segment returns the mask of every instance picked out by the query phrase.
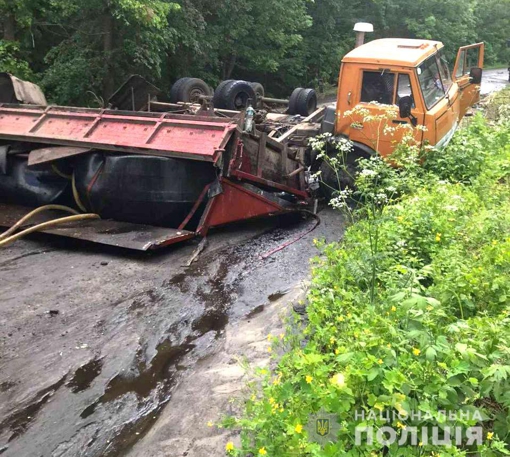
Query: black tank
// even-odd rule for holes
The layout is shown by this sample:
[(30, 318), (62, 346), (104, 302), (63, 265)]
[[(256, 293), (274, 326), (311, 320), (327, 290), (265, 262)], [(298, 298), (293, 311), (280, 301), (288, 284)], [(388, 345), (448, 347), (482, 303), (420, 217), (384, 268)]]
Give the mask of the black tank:
[(110, 218), (123, 221), (153, 225), (176, 226), (185, 218), (199, 197), (204, 187), (215, 180), (216, 176), (213, 164), (206, 162), (150, 156), (126, 154), (124, 155), (98, 152), (78, 158), (75, 163), (75, 177), (76, 187), (81, 201), (89, 211), (97, 213), (103, 218)]

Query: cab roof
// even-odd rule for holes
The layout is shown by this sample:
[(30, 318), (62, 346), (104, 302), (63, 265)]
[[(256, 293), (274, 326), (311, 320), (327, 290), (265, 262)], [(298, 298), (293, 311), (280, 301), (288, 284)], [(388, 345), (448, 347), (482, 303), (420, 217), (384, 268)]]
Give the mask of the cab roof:
[(433, 54), (439, 49), (443, 48), (443, 44), (438, 41), (415, 39), (387, 38), (371, 41), (359, 47), (354, 49), (344, 56), (341, 62), (366, 63), (414, 67), (418, 65), (429, 56)]

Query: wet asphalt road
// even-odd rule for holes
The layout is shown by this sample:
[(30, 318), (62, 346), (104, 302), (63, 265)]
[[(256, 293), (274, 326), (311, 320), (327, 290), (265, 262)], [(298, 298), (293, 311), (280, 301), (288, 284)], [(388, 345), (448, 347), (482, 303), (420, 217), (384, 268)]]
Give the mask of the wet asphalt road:
[(502, 89), (510, 84), (509, 79), (509, 74), (507, 69), (494, 69), (492, 70), (484, 70), (481, 88), (481, 95), (486, 95), (491, 93)]
[(177, 381), (199, 360), (207, 356), (227, 323), (240, 319), (309, 276), (309, 259), (317, 254), (312, 242), (314, 237), (324, 237), (330, 241), (341, 238), (343, 231), (343, 218), (329, 208), (320, 213), (322, 223), (313, 233), (266, 260), (260, 260), (259, 256), (300, 234), (314, 223), (313, 219), (290, 217), (246, 223), (213, 232), (209, 237), (209, 246), (192, 266), (184, 267), (197, 245), (193, 242), (154, 254), (139, 254), (77, 242), (64, 241), (43, 235), (19, 242), (0, 252), (0, 453), (4, 457), (116, 456), (125, 454), (151, 427), (170, 398)]

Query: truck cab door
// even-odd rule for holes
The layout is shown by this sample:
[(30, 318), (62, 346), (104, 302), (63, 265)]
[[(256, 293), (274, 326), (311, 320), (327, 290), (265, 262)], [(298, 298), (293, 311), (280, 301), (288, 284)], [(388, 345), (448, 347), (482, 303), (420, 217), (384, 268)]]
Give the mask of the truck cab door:
[[(406, 68), (383, 69), (375, 68), (361, 69), (357, 79), (360, 83), (357, 97), (353, 100), (357, 103), (353, 110), (344, 112), (344, 117), (337, 125), (340, 134), (348, 134), (349, 139), (356, 144), (360, 144), (384, 157), (388, 157), (410, 132), (418, 144), (422, 142), (423, 130), (415, 127), (424, 123), (424, 113), (421, 105), (416, 103), (415, 98), (419, 91), (412, 72)], [(404, 97), (410, 98), (411, 104), (410, 109), (412, 116), (404, 118), (401, 117), (398, 108), (399, 100)]]
[(481, 73), (483, 67), (484, 55), (484, 43), (478, 43), (459, 48), (456, 61), (453, 72), (453, 78), (459, 87), (460, 95), (460, 105), (459, 120), (463, 117), (470, 107), (480, 100), (480, 89), (481, 81), (471, 78), (472, 69), (476, 68), (481, 69), (473, 71), (473, 75), (477, 72)]

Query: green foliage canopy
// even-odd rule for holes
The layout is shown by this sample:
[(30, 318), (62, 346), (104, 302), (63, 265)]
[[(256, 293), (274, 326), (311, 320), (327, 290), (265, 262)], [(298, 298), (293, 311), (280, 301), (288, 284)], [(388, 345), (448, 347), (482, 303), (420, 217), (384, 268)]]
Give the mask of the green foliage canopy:
[(507, 45), (510, 16), (510, 0), (415, 0), (360, 0), (356, 2), (343, 0), (92, 0), (85, 2), (78, 0), (0, 0), (0, 69), (40, 83), (52, 102), (63, 104), (93, 104), (101, 98), (107, 98), (130, 74), (139, 73), (166, 91), (177, 78), (184, 76), (201, 77), (213, 86), (226, 77), (261, 81), (274, 95), (287, 95), (295, 86), (318, 86), (321, 82), (335, 84), (341, 58), (354, 44), (353, 24), (358, 21), (368, 21), (374, 24), (376, 32), (367, 38), (392, 37), (432, 38), (444, 41), (451, 61), (458, 46), (484, 40), (487, 46), (486, 64), (505, 63), (510, 57)]

